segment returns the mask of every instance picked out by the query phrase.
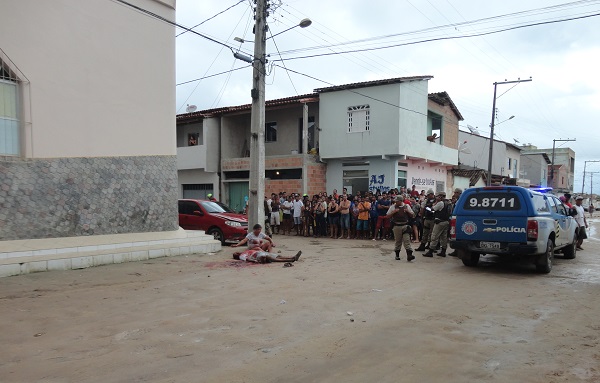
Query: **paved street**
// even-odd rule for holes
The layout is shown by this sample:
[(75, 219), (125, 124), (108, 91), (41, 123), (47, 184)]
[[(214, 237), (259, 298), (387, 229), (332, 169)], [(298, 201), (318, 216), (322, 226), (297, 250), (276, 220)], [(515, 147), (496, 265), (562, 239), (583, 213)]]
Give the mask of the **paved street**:
[(551, 275), (536, 274), (533, 267), (502, 263), (488, 258), (476, 269), (465, 268), (457, 258), (425, 258), (418, 254), (415, 263), (393, 260), (392, 242), (355, 241), (288, 237), (276, 237), (277, 249), (288, 255), (301, 248), (303, 256), (291, 269), (280, 264), (250, 265), (233, 261), (231, 247), (213, 255), (165, 258), (142, 262), (60, 272), (48, 272), (0, 279), (1, 329), (0, 382), (440, 382), (598, 382), (600, 378), (600, 239), (593, 224), (592, 235), (574, 261), (557, 259)]

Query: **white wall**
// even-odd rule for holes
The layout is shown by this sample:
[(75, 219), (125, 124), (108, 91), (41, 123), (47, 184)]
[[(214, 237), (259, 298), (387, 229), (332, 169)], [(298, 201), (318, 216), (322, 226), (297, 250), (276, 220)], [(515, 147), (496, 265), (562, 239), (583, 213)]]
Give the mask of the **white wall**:
[[(412, 81), (404, 83), (383, 85), (361, 88), (351, 91), (346, 90), (320, 93), (320, 154), (323, 159), (380, 156), (385, 155), (394, 156), (405, 155), (411, 157), (426, 158), (448, 164), (457, 164), (456, 150), (427, 141), (428, 81)], [(370, 131), (361, 133), (348, 133), (347, 107), (366, 104), (370, 106)]]
[[(463, 152), (460, 153), (460, 162), (465, 165), (472, 166), (477, 168), (486, 170), (488, 169), (489, 149), (489, 138), (460, 131), (459, 132), (459, 142), (467, 141), (468, 142), (461, 147), (469, 150), (472, 153), (468, 154)], [(504, 142), (494, 141), (493, 152), (492, 173), (496, 175), (506, 175), (508, 170), (508, 165), (506, 144)]]
[(451, 185), (448, 185), (447, 174), (449, 171), (446, 167), (434, 165), (433, 166), (429, 163), (425, 162), (418, 162), (416, 163), (409, 163), (409, 167), (399, 167), (403, 170), (407, 170), (407, 189), (411, 190), (413, 183), (418, 191), (432, 189), (436, 192), (436, 182), (444, 182), (444, 191), (448, 192)]
[(218, 200), (220, 195), (220, 185), (219, 178), (217, 173), (206, 172), (202, 170), (196, 169), (191, 170), (182, 170), (178, 171), (179, 194), (179, 198), (183, 198), (183, 189), (182, 185), (187, 184), (213, 184), (213, 194)]
[[(151, 155), (175, 155), (175, 31), (173, 27), (116, 2), (104, 0), (7, 0), (2, 2), (0, 17), (0, 46), (30, 81), (31, 107), (31, 124), (24, 127), (31, 139), (24, 144), (26, 156), (36, 158)], [(129, 0), (134, 4), (171, 20), (175, 20), (174, 0)]]

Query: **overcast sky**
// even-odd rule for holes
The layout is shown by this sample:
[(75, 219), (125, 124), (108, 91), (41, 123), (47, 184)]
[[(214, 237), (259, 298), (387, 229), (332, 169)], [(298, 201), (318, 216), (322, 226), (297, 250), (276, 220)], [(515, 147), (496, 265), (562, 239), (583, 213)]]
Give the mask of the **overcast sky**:
[[(465, 118), (461, 125), (461, 130), (467, 130), (467, 125), (478, 127), (481, 134), (488, 135), (492, 112), (493, 82), (533, 77), (533, 82), (498, 87), (498, 123), (515, 115), (515, 118), (496, 127), (497, 138), (510, 142), (531, 143), (541, 148), (552, 147), (553, 139), (575, 138), (577, 142), (557, 142), (557, 146), (568, 146), (576, 151), (575, 191), (580, 193), (584, 160), (600, 160), (600, 73), (597, 68), (600, 60), (600, 16), (523, 28), (477, 37), (419, 43), (360, 53), (337, 54), (340, 52), (492, 31), (523, 25), (584, 16), (600, 13), (600, 0), (581, 1), (533, 0), (525, 1), (433, 0), (270, 0), (277, 5), (268, 21), (272, 34), (285, 30), (307, 17), (314, 23), (306, 29), (294, 28), (268, 41), (267, 49), (272, 63), (282, 66), (278, 51), (289, 69), (311, 76), (317, 80), (273, 67), (267, 79), (267, 100), (312, 92), (316, 88), (355, 82), (415, 75), (434, 75), (429, 82), (429, 92), (447, 91)], [(177, 37), (177, 84), (236, 68), (243, 69), (177, 87), (177, 113), (184, 113), (188, 103), (201, 109), (250, 103), (251, 71), (245, 62), (234, 59), (230, 49), (191, 33)], [(253, 49), (252, 43), (239, 44), (233, 39), (237, 36), (253, 41), (251, 0), (246, 0), (199, 26), (195, 30), (249, 54)], [(200, 23), (233, 5), (240, 0), (177, 0), (177, 23), (190, 27)], [(317, 49), (313, 48), (365, 39), (371, 40)], [(600, 174), (596, 174), (593, 188), (600, 192)], [(588, 170), (600, 171), (600, 163), (588, 163)], [(305, 58), (298, 57), (325, 53), (332, 55)], [(590, 185), (589, 176), (586, 181), (586, 193)]]

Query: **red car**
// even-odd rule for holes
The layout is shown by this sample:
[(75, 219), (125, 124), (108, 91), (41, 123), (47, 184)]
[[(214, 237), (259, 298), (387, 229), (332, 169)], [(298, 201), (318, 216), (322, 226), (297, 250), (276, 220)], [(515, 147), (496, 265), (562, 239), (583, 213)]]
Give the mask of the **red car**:
[(247, 217), (236, 213), (224, 204), (207, 200), (182, 199), (178, 200), (179, 220), (179, 226), (187, 230), (203, 230), (209, 235), (213, 235), (215, 239), (221, 241), (222, 244), (229, 243), (236, 243), (243, 239), (248, 233), (248, 224)]

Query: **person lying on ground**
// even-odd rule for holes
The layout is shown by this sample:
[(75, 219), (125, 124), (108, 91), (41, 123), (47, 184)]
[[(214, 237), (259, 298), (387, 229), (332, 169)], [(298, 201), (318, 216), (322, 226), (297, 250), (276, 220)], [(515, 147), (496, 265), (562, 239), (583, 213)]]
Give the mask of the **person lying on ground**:
[(262, 232), (262, 226), (259, 224), (255, 224), (252, 232), (248, 233), (246, 237), (236, 244), (232, 245), (232, 247), (238, 247), (243, 245), (247, 243), (249, 250), (262, 250), (270, 253), (272, 249), (275, 245), (272, 239), (267, 235)]
[(233, 258), (237, 260), (256, 263), (286, 262), (293, 262), (298, 261), (302, 253), (301, 251), (298, 251), (296, 255), (290, 257), (286, 257), (273, 253), (260, 250), (252, 250), (250, 249), (243, 252), (237, 252), (233, 253)]

